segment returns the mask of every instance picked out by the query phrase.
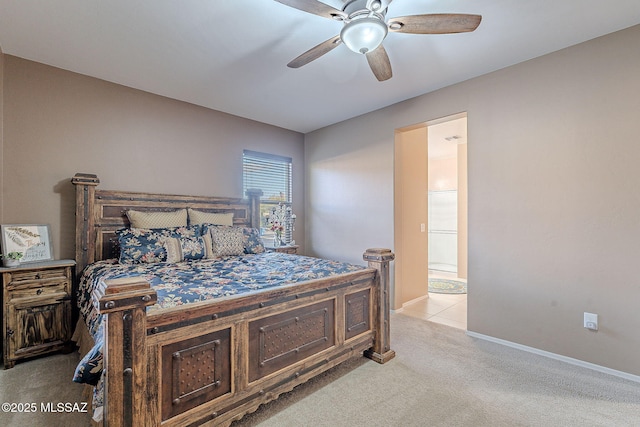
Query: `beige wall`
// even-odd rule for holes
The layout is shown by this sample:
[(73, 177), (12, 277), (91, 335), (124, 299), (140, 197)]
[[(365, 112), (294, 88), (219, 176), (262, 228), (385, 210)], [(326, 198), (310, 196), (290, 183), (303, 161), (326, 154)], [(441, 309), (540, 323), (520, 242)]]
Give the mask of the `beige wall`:
[[(393, 129), (385, 133), (381, 127), (379, 133), (367, 132), (369, 138), (363, 139), (359, 134), (360, 129), (346, 122), (331, 128), (331, 141), (315, 144), (313, 136), (305, 145), (306, 193), (306, 205), (307, 225), (305, 231), (307, 249), (312, 245), (314, 255), (363, 264), (362, 255), (367, 248), (392, 247), (393, 233), (393, 222), (385, 220), (393, 217), (393, 176), (379, 171), (393, 171), (393, 142), (388, 143), (388, 137), (393, 141)], [(311, 217), (314, 227), (308, 226)], [(375, 119), (369, 125), (375, 128)]]
[[(338, 241), (349, 251), (362, 250), (362, 243), (393, 248), (391, 229), (393, 224), (393, 157), (394, 129), (466, 111), (468, 115), (469, 266), (468, 330), (638, 375), (640, 371), (637, 361), (640, 348), (638, 305), (640, 298), (636, 267), (640, 246), (640, 199), (637, 187), (640, 177), (637, 161), (640, 157), (640, 90), (638, 46), (640, 26), (631, 28), (385, 108), (305, 135), (307, 171), (307, 207), (324, 206), (341, 212), (331, 216), (331, 227), (323, 227), (323, 215), (315, 208), (308, 212), (308, 249), (319, 254), (329, 253)], [(592, 333), (582, 327), (584, 311), (600, 314), (600, 330)], [(313, 191), (327, 186), (336, 175), (334, 191)]]
[(304, 246), (304, 147), (302, 134), (128, 88), (11, 56), (4, 55), (4, 75), (4, 156), (1, 164), (4, 182), (1, 200), (3, 204), (2, 219), (3, 223), (50, 223), (52, 228), (55, 257), (74, 258), (74, 189), (69, 180), (77, 172), (96, 173), (101, 180), (101, 188), (176, 194), (242, 196), (242, 149), (250, 149), (293, 157), (294, 209), (299, 219), (295, 239)]
[(395, 291), (393, 301), (393, 307), (397, 309), (407, 302), (428, 295), (428, 241), (427, 226), (428, 216), (427, 203), (429, 169), (427, 135), (427, 127), (423, 125), (416, 128), (398, 130), (395, 135), (394, 152), (395, 165), (394, 170), (394, 246), (396, 255), (395, 270)]

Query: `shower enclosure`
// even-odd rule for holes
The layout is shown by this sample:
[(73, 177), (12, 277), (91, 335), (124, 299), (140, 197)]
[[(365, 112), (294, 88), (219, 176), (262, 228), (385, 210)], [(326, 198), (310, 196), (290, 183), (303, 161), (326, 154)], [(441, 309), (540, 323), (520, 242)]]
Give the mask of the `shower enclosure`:
[(452, 273), (457, 273), (458, 267), (457, 262), (457, 254), (458, 250), (457, 245), (457, 211), (458, 207), (457, 198), (457, 190), (448, 190), (444, 191), (428, 191), (428, 270)]

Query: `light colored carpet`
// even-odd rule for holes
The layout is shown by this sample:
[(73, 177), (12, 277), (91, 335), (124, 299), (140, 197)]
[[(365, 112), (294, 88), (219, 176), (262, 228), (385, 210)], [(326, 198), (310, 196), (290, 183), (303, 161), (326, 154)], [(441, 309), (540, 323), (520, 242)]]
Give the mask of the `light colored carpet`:
[[(26, 404), (36, 404), (36, 412), (0, 412), (0, 426), (7, 427), (45, 426), (50, 427), (77, 427), (90, 425), (90, 402), (87, 406), (89, 412), (65, 412), (66, 408), (62, 408), (63, 412), (46, 412), (41, 409), (48, 409), (48, 404), (52, 404), (57, 410), (57, 403), (63, 403), (78, 404), (77, 408), (82, 409), (81, 404), (87, 400), (82, 395), (84, 386), (71, 381), (76, 366), (79, 360), (77, 352), (67, 354), (58, 354), (17, 362), (14, 368), (6, 370), (0, 369), (0, 403), (7, 403), (22, 404), (22, 410)], [(74, 410), (73, 406), (69, 409)]]
[[(581, 426), (640, 426), (640, 384), (470, 337), (461, 330), (396, 314), (392, 316), (392, 347), (397, 353), (397, 357), (383, 366), (363, 358), (348, 362), (297, 388), (235, 423), (232, 427), (363, 426), (371, 427), (380, 426)], [(55, 355), (17, 364), (15, 368), (0, 372), (0, 401), (7, 402), (81, 401), (81, 386), (70, 382), (77, 355)], [(0, 414), (0, 426), (85, 426), (88, 420), (77, 414)]]
[(510, 426), (613, 426), (640, 426), (640, 384), (467, 336), (464, 331), (446, 326), (397, 314), (392, 316), (392, 347), (397, 353), (397, 357), (383, 366), (370, 361), (340, 372), (341, 366), (324, 378), (305, 384), (236, 423), (234, 427), (242, 426), (279, 427), (308, 425), (321, 426), (489, 426), (493, 427)]

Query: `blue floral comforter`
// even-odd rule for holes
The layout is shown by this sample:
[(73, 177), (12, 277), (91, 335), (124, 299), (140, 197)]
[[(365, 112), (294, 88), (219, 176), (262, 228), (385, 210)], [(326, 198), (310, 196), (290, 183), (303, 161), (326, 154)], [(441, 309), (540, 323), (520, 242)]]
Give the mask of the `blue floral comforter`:
[(89, 266), (84, 270), (79, 286), (78, 304), (84, 320), (95, 342), (93, 349), (82, 359), (77, 368), (73, 381), (95, 385), (101, 380), (103, 336), (102, 331), (102, 316), (94, 309), (91, 297), (93, 291), (103, 280), (135, 276), (143, 276), (157, 292), (157, 304), (148, 307), (147, 311), (170, 307), (258, 290), (332, 276), (363, 269), (365, 267), (334, 261), (274, 252), (266, 252), (258, 254), (224, 257), (217, 259), (196, 260), (173, 263), (162, 262), (149, 264), (120, 264), (115, 260), (100, 261)]

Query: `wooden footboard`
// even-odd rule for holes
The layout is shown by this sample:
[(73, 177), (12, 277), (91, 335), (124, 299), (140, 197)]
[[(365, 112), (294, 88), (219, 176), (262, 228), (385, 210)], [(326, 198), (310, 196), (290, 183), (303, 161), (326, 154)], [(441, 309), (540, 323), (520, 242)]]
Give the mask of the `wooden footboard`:
[(394, 257), (388, 249), (370, 249), (363, 255), (371, 268), (343, 275), (221, 300), (146, 313), (146, 306), (154, 304), (157, 296), (145, 281), (133, 279), (112, 280), (94, 294), (94, 302), (106, 318), (105, 352), (106, 382), (104, 424), (111, 426), (153, 426), (226, 425), (324, 371), (350, 358), (364, 354), (381, 364), (395, 357), (389, 342), (389, 263)]

